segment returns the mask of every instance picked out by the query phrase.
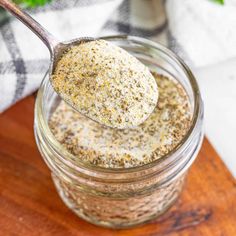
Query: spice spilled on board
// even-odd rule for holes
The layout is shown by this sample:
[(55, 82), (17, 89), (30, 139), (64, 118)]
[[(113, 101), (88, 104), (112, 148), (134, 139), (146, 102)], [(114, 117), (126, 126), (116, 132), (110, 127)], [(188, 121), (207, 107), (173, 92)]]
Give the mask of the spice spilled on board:
[(71, 47), (62, 55), (55, 68), (51, 80), (53, 86), (56, 91), (65, 101), (82, 114), (103, 125), (120, 129), (136, 127), (147, 119), (153, 111), (156, 106), (158, 98), (158, 90), (156, 81), (147, 67), (126, 51), (104, 40), (96, 40), (76, 45)]

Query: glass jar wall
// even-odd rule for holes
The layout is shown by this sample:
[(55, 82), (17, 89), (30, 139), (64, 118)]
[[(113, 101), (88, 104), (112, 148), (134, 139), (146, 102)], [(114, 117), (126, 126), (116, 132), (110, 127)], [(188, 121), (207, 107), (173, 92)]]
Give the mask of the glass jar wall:
[(46, 75), (39, 90), (35, 106), (35, 135), (38, 147), (45, 161), (49, 167), (52, 173), (52, 177), (59, 194), (66, 205), (80, 217), (94, 224), (115, 228), (122, 228), (132, 226), (146, 222), (162, 214), (175, 202), (182, 190), (187, 171), (196, 157), (201, 146), (203, 135), (203, 106), (197, 83), (191, 72), (185, 64), (174, 54), (164, 47), (151, 41), (140, 38), (128, 36), (118, 36), (104, 38), (123, 48), (136, 57), (152, 70), (157, 72), (179, 82), (185, 90), (189, 98), (191, 110), (191, 124), (189, 130), (179, 144), (171, 151), (159, 159), (147, 164), (141, 166), (126, 168), (104, 168), (85, 162), (69, 152), (67, 149), (56, 140), (51, 131), (48, 124), (51, 116), (57, 107), (61, 100), (50, 85), (48, 75)]

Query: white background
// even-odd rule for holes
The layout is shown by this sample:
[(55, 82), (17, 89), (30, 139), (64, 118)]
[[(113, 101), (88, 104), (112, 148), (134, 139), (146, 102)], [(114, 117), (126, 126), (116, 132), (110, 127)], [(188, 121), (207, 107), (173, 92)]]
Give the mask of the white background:
[(203, 68), (193, 71), (199, 83), (203, 98), (205, 107), (205, 129), (206, 135), (217, 151), (235, 178), (236, 176), (236, 58), (220, 64), (205, 68)]

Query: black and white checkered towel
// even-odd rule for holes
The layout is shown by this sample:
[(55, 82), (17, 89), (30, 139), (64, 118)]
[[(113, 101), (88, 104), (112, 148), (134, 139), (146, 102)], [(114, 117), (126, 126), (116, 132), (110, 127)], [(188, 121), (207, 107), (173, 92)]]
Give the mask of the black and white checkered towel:
[[(59, 39), (66, 40), (83, 36), (89, 36), (108, 35), (120, 33), (140, 36), (149, 38), (167, 45), (178, 53), (193, 66), (203, 66), (218, 62), (236, 56), (236, 5), (235, 0), (229, 0), (224, 7), (207, 0), (118, 0), (54, 0), (52, 3), (46, 6), (30, 10), (29, 13)], [(49, 65), (49, 54), (42, 42), (21, 23), (0, 9), (0, 112), (4, 111), (8, 107), (37, 89)]]

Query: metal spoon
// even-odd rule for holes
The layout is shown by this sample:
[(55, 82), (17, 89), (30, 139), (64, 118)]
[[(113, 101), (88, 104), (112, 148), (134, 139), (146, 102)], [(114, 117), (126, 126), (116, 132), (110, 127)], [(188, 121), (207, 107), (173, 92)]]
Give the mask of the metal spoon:
[[(115, 51), (124, 52), (120, 54), (125, 55), (125, 60), (123, 60), (122, 67), (120, 71), (117, 72), (121, 74), (130, 67), (126, 65), (128, 61), (133, 61), (137, 64), (131, 75), (138, 73), (140, 79), (137, 83), (143, 83), (143, 89), (146, 93), (145, 96), (139, 99), (145, 102), (144, 106), (139, 102), (138, 104), (135, 99), (136, 106), (130, 101), (129, 109), (125, 113), (122, 120), (118, 109), (117, 117), (116, 123), (112, 123), (114, 119), (109, 117), (112, 115), (108, 113), (108, 119), (105, 119), (99, 114), (96, 119), (96, 115), (89, 115), (90, 108), (86, 111), (74, 105), (71, 98), (66, 98), (63, 94), (56, 90), (52, 81), (53, 74), (56, 68), (58, 63), (62, 57), (62, 55), (65, 51), (70, 50), (73, 46), (90, 41), (92, 45), (96, 39), (88, 37), (78, 38), (70, 41), (62, 42), (58, 41), (54, 36), (45, 29), (29, 15), (23, 11), (10, 0), (0, 0), (0, 5), (16, 17), (41, 39), (50, 51), (50, 58), (49, 77), (55, 90), (62, 99), (79, 112), (93, 120), (103, 125), (121, 129), (128, 128), (139, 125), (147, 119), (154, 109), (158, 98), (158, 92), (156, 82), (155, 80), (147, 68), (135, 58), (123, 50), (119, 49), (115, 49)], [(126, 101), (129, 97), (128, 94), (132, 94), (134, 100), (139, 94), (132, 88), (136, 88), (134, 84), (133, 76), (120, 78), (120, 86), (123, 88), (126, 81), (130, 81), (131, 89), (126, 90)], [(101, 56), (106, 58), (106, 52), (110, 50), (109, 46)], [(99, 102), (99, 106), (104, 105), (104, 101)], [(103, 81), (109, 79), (104, 76)], [(94, 102), (92, 105), (96, 104), (96, 98)], [(94, 94), (94, 90), (89, 92)], [(118, 102), (113, 101), (113, 105)], [(145, 80), (148, 81), (145, 85)], [(140, 84), (138, 88), (141, 88)], [(115, 113), (112, 113), (113, 117)], [(139, 93), (143, 96), (141, 92)]]
[(62, 53), (68, 48), (76, 44), (81, 44), (79, 43), (90, 41), (96, 39), (89, 37), (85, 37), (79, 38), (64, 42), (61, 42), (58, 40), (42, 26), (29, 15), (12, 2), (13, 1), (7, 0), (0, 0), (0, 6), (1, 6), (17, 18), (24, 24), (42, 40), (49, 50), (50, 52), (50, 60), (49, 75), (50, 77), (56, 64)]

